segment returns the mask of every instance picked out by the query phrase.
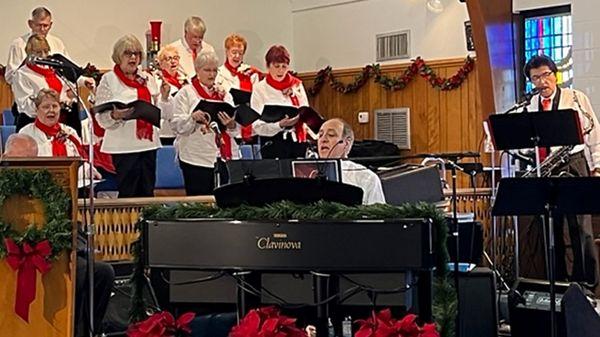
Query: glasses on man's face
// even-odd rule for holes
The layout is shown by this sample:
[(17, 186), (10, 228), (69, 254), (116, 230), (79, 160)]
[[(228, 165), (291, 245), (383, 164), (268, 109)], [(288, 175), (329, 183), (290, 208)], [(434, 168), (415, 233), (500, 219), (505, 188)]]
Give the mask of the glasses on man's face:
[(555, 74), (551, 71), (547, 71), (537, 75), (535, 75), (531, 76), (530, 80), (535, 83), (548, 78), (552, 75)]
[(141, 51), (135, 51), (127, 50), (123, 52), (123, 55), (127, 57), (138, 56), (136, 57), (141, 57), (142, 53)]

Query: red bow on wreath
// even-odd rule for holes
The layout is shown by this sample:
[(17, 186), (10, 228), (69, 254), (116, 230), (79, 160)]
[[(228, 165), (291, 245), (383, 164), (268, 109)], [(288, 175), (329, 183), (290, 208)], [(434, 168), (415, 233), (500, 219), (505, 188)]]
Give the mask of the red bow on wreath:
[(358, 320), (357, 322), (360, 326), (359, 330), (355, 333), (355, 337), (439, 337), (439, 334), (436, 329), (435, 324), (426, 324), (421, 327), (417, 325), (416, 320), (417, 316), (412, 314), (406, 315), (403, 319), (399, 320), (392, 318), (391, 312), (388, 308), (377, 313), (373, 312), (373, 316), (365, 320)]
[(42, 275), (48, 272), (51, 268), (51, 263), (47, 260), (53, 250), (48, 240), (44, 240), (38, 243), (33, 248), (29, 243), (25, 243), (20, 248), (12, 239), (6, 238), (5, 242), (7, 253), (6, 261), (13, 270), (17, 271), (17, 286), (15, 302), (15, 313), (28, 322), (30, 305), (36, 297), (36, 270), (39, 270)]
[(162, 311), (153, 315), (144, 321), (142, 322), (131, 325), (127, 333), (127, 337), (178, 337), (189, 336), (191, 333), (191, 329), (189, 326), (190, 322), (194, 319), (196, 313), (190, 312), (183, 314), (176, 320), (174, 318), (172, 314), (166, 311)]

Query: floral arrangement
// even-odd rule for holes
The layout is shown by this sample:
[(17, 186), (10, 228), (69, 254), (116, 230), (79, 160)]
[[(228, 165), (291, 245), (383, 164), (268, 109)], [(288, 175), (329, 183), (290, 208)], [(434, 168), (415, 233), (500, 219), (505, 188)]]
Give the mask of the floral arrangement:
[(374, 77), (374, 82), (379, 84), (385, 89), (394, 91), (403, 89), (418, 75), (426, 79), (433, 88), (437, 88), (443, 91), (447, 91), (459, 88), (469, 74), (474, 68), (474, 61), (471, 57), (467, 56), (463, 65), (455, 74), (448, 78), (443, 78), (437, 75), (433, 70), (421, 57), (417, 57), (406, 69), (400, 76), (392, 78), (382, 74), (381, 68), (379, 64), (374, 64), (363, 67), (361, 71), (355, 78), (354, 82), (349, 84), (344, 84), (335, 78), (331, 65), (318, 71), (312, 87), (308, 88), (307, 91), (311, 96), (316, 96), (326, 82), (336, 91), (344, 94), (358, 91), (361, 87), (365, 85), (370, 77)]
[(272, 306), (252, 310), (243, 318), (237, 326), (233, 327), (230, 333), (229, 337), (307, 337), (306, 332), (295, 325), (296, 319), (281, 314), (278, 309)]
[(360, 326), (354, 337), (440, 337), (435, 324), (425, 324), (422, 326), (417, 325), (417, 316), (412, 314), (407, 315), (403, 318), (399, 320), (393, 318), (390, 309), (384, 309), (377, 313), (373, 311), (372, 316), (365, 320), (358, 320), (356, 321)]
[(193, 312), (183, 313), (176, 321), (172, 314), (166, 311), (162, 311), (154, 314), (144, 321), (133, 324), (128, 328), (127, 335), (129, 337), (186, 337), (191, 335), (191, 329), (189, 325), (196, 315)]

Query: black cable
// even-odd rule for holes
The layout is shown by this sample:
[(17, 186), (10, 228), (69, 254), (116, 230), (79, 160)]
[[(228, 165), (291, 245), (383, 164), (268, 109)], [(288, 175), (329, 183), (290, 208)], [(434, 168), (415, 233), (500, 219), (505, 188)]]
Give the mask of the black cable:
[(391, 294), (402, 293), (412, 289), (418, 284), (418, 278), (416, 278), (416, 282), (402, 286), (396, 287), (397, 288), (386, 289), (374, 288), (370, 286), (360, 283), (354, 280), (343, 274), (341, 274), (338, 276), (359, 287), (364, 291), (369, 292), (376, 294)]

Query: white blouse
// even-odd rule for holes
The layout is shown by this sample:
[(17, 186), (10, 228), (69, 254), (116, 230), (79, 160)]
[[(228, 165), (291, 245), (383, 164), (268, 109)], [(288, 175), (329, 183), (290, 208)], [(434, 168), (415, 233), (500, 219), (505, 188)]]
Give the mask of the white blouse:
[[(159, 136), (159, 129), (153, 125), (153, 135), (152, 140), (144, 139), (138, 139), (136, 135), (136, 120), (116, 120), (112, 118), (110, 112), (97, 114), (97, 121), (105, 130), (101, 151), (107, 153), (116, 154), (141, 152), (158, 149), (161, 146)], [(137, 90), (122, 83), (115, 73), (111, 70), (103, 75), (96, 92), (96, 104), (98, 105), (113, 101), (128, 103), (138, 100)], [(155, 79), (149, 74), (145, 72), (140, 72), (141, 76), (146, 78), (148, 88), (155, 104), (160, 108), (166, 108), (158, 103), (159, 89)]]
[[(193, 54), (192, 50), (187, 43), (184, 38), (179, 39), (170, 44), (176, 48), (180, 57), (180, 69), (189, 81), (195, 75), (195, 71)], [(201, 50), (206, 50), (215, 52), (213, 46), (202, 40), (201, 48), (196, 52), (199, 54)]]
[[(219, 154), (219, 149), (216, 144), (215, 139), (215, 134), (210, 130), (203, 134), (200, 128), (200, 124), (193, 120), (192, 115), (196, 106), (203, 98), (199, 96), (192, 84), (187, 84), (176, 95), (174, 100), (172, 125), (177, 137), (175, 142), (175, 146), (180, 160), (191, 165), (206, 167), (213, 167)], [(233, 139), (239, 132), (239, 126), (235, 129), (226, 131), (231, 137), (233, 159), (239, 158), (237, 145)], [(232, 103), (232, 99), (231, 95), (227, 93), (224, 99), (225, 102)]]
[[(37, 115), (36, 108), (33, 99), (41, 89), (48, 89), (49, 87), (43, 75), (39, 74), (27, 66), (23, 66), (15, 73), (12, 88), (16, 104), (20, 113), (24, 113), (31, 118), (35, 118)], [(59, 76), (59, 79), (63, 85), (60, 95), (61, 102), (69, 102), (70, 100), (67, 96), (67, 92), (69, 88)]]
[[(161, 110), (161, 125), (159, 133), (160, 137), (165, 138), (175, 138), (175, 134), (171, 125), (171, 121), (173, 117), (173, 108), (174, 96), (180, 89), (169, 83), (170, 91), (166, 102), (163, 99), (159, 93), (157, 104)], [(163, 80), (158, 77), (157, 76), (156, 80), (160, 91), (161, 85), (162, 87)]]
[[(240, 81), (238, 76), (229, 71), (225, 65), (221, 65), (218, 69), (217, 76), (214, 83), (224, 91), (227, 92), (232, 88), (240, 90)], [(260, 81), (259, 74), (255, 73), (250, 76), (250, 79), (253, 87)], [(249, 69), (251, 66), (242, 63), (238, 69)]]
[[(265, 78), (253, 86), (253, 90), (250, 105), (253, 110), (260, 114), (262, 114), (265, 105), (276, 105), (293, 106), (290, 96), (284, 95), (281, 91), (274, 88), (268, 84)], [(280, 127), (278, 122), (271, 123), (267, 123), (261, 120), (256, 120), (253, 124), (253, 128), (258, 135), (262, 136), (271, 137), (276, 135), (285, 129)], [(309, 106), (308, 98), (303, 85), (300, 83), (292, 88), (294, 95), (299, 99), (299, 106)], [(289, 132), (295, 132), (293, 128)]]
[[(19, 133), (31, 136), (36, 142), (38, 147), (38, 156), (43, 157), (53, 157), (52, 147), (52, 143), (53, 137), (49, 137), (33, 123), (30, 123), (22, 128)], [(75, 144), (68, 138), (66, 138), (65, 143), (68, 157), (80, 157), (80, 153), (79, 153)], [(60, 126), (63, 131), (68, 135), (73, 135), (81, 144), (81, 140), (74, 129), (68, 126), (61, 123)]]
[[(14, 78), (18, 69), (23, 63), (27, 56), (25, 49), (26, 43), (32, 34), (31, 32), (14, 39), (9, 47), (9, 54), (6, 67), (5, 78), (8, 83), (12, 85)], [(46, 39), (50, 48), (50, 54), (61, 54), (66, 57), (69, 57), (63, 42), (57, 37), (47, 33)]]

